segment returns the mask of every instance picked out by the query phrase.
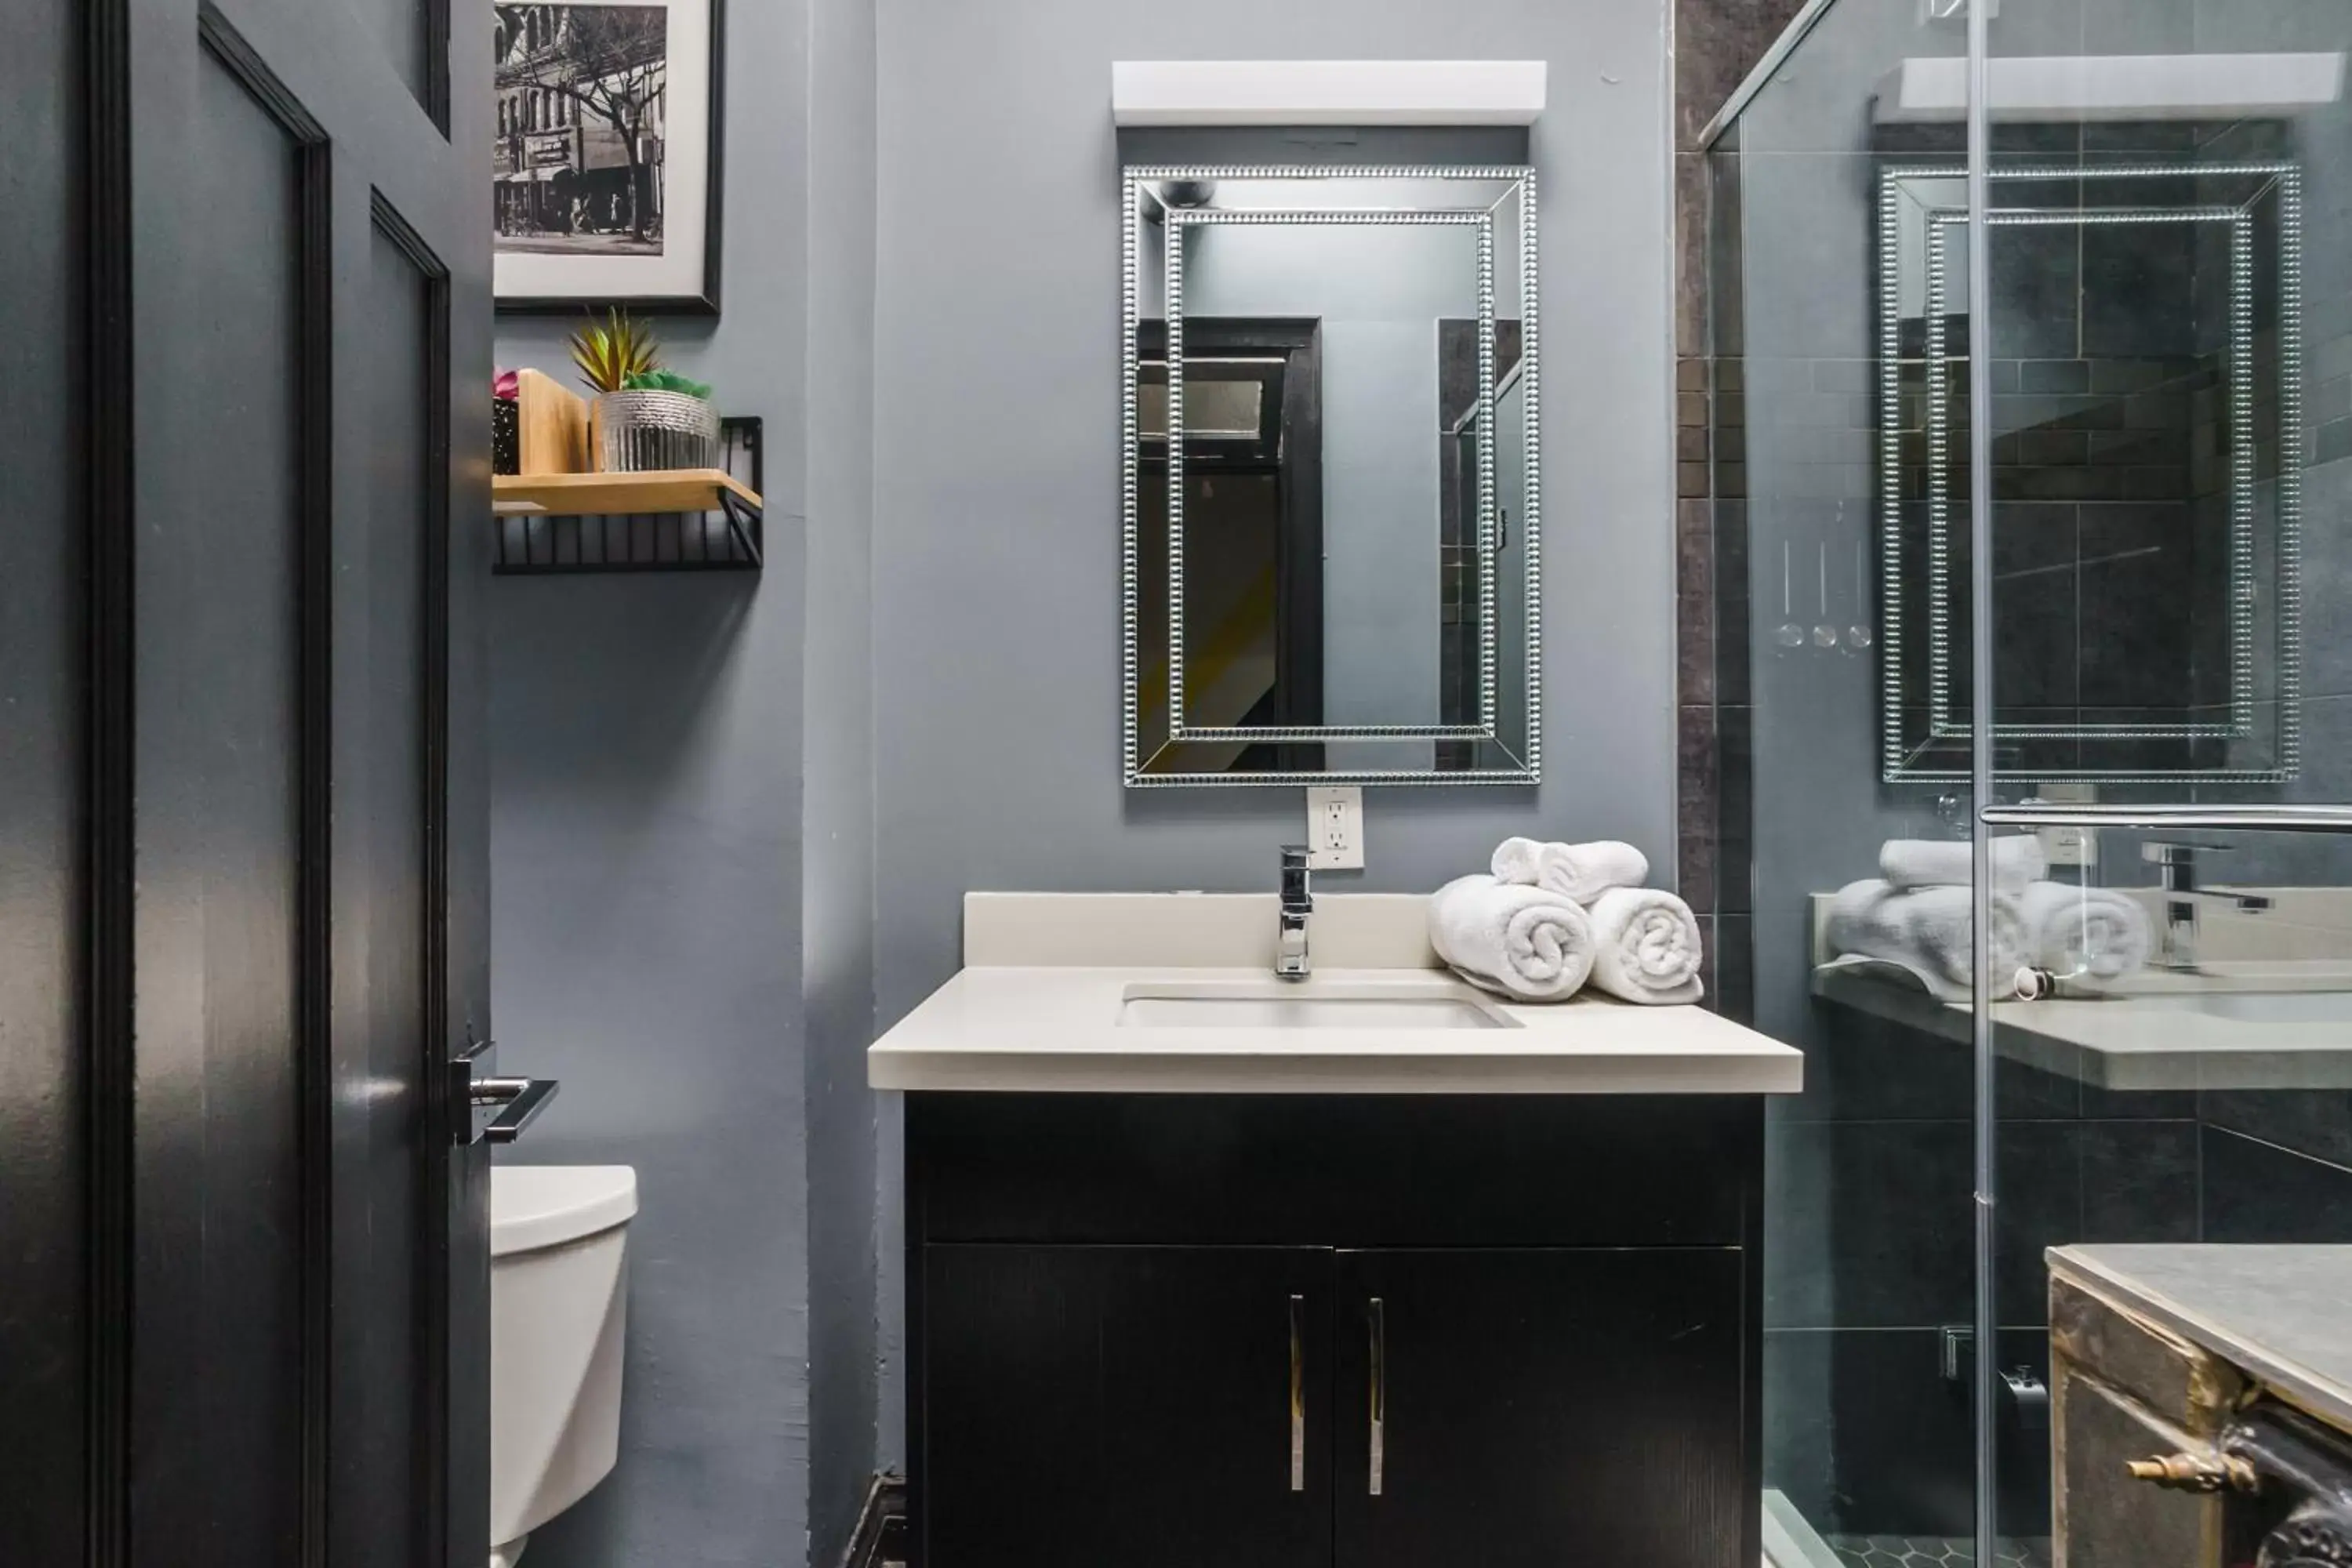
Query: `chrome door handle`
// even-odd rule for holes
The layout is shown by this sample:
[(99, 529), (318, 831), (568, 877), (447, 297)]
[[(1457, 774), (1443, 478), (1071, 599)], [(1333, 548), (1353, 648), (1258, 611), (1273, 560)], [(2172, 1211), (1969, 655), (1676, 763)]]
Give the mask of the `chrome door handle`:
[(1384, 1484), (1385, 1373), (1385, 1318), (1383, 1299), (1372, 1296), (1369, 1300), (1369, 1496), (1382, 1496)]
[(495, 1108), (495, 1115), (478, 1128), (477, 1136), (491, 1142), (512, 1142), (558, 1093), (559, 1079), (492, 1077), (470, 1080), (468, 1094), (470, 1105), (478, 1110)]
[(1288, 1403), (1289, 1421), (1289, 1489), (1295, 1493), (1305, 1491), (1306, 1434), (1303, 1327), (1303, 1296), (1294, 1293), (1288, 1297), (1288, 1337), (1289, 1368)]

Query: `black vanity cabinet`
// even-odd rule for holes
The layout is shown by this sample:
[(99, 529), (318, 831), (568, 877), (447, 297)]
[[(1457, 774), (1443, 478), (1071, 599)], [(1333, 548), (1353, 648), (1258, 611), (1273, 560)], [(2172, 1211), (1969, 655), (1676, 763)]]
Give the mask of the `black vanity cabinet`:
[(1733, 1097), (1113, 1096), (916, 1093), (908, 1096), (910, 1554), (916, 1568), (1745, 1568), (1758, 1560), (1757, 1398), (1760, 1100)]

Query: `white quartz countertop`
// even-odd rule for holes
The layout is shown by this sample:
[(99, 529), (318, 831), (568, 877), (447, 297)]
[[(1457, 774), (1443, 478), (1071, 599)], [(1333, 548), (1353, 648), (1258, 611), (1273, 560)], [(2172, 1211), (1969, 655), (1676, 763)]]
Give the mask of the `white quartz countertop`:
[(2347, 1430), (2352, 1430), (2352, 1246), (2292, 1245), (2144, 1244), (2067, 1247), (2050, 1250), (2050, 1269), (2148, 1317), (2229, 1361), (2297, 1405)]
[(1790, 1093), (1801, 1089), (1801, 1053), (1696, 1006), (1643, 1007), (1585, 995), (1557, 1005), (1515, 1005), (1484, 995), (1438, 970), (1319, 969), (1308, 981), (1281, 988), (1284, 998), (1456, 998), (1484, 1002), (1511, 1026), (1463, 1029), (1393, 1026), (1299, 1027), (1128, 1026), (1119, 1022), (1129, 999), (1194, 989), (1263, 990), (1271, 978), (1265, 969), (1156, 966), (1062, 967), (1026, 965), (964, 968), (875, 1044), (868, 1052), (869, 1083), (885, 1089), (1183, 1093)]

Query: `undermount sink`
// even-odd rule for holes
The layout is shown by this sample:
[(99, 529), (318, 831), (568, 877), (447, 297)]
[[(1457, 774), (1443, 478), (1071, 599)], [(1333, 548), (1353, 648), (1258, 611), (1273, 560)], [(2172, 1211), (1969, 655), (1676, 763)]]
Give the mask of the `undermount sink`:
[(1465, 996), (1289, 992), (1273, 990), (1170, 989), (1160, 991), (1131, 989), (1122, 1003), (1118, 1022), (1124, 1027), (1212, 1028), (1489, 1029), (1517, 1027), (1516, 1021), (1478, 1001)]

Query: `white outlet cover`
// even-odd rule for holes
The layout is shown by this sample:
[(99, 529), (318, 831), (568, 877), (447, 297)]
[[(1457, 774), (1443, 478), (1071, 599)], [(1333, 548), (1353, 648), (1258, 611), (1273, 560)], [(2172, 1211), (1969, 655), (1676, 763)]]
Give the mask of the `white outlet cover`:
[(1356, 786), (1317, 786), (1307, 789), (1308, 865), (1311, 869), (1361, 868), (1364, 864), (1364, 824), (1361, 790)]

